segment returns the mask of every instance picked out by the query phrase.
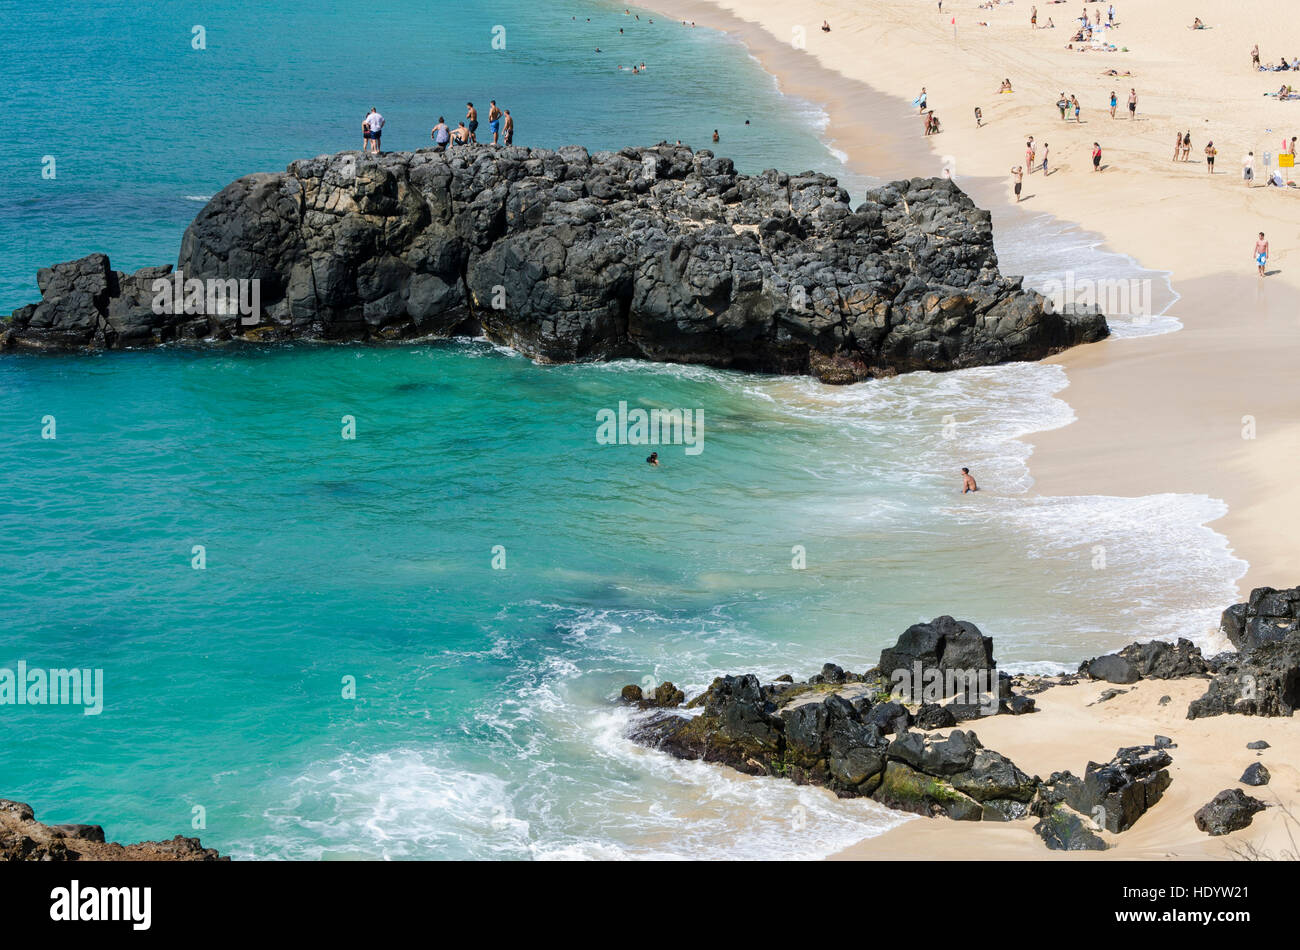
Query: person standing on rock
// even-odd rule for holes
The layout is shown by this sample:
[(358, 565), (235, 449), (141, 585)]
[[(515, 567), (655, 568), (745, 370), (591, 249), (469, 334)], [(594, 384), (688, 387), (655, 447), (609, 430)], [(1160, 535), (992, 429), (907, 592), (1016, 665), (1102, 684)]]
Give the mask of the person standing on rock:
[(471, 102), (467, 102), (467, 110), (466, 117), (469, 136), (469, 141), (473, 143), (477, 143), (476, 136), (476, 130), (478, 126), (477, 111)]
[(489, 116), (488, 115), (492, 136), (492, 145), (498, 145), (498, 139), (501, 131), (502, 117), (502, 113), (498, 107), (495, 99), (490, 101)]
[(978, 485), (966, 466), (961, 469), (963, 477), (963, 485), (962, 494), (978, 491)]
[(371, 137), (372, 152), (377, 155), (381, 153), (381, 139), (382, 131), (385, 121), (382, 115), (373, 107), (366, 121), (370, 129)]
[(514, 122), (509, 110), (504, 110), (503, 126), (504, 134), (504, 146), (512, 146), (513, 140)]

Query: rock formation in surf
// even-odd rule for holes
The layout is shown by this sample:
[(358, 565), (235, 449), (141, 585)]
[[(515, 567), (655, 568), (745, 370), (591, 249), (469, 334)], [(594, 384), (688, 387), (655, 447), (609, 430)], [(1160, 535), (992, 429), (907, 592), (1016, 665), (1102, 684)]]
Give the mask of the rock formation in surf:
[[(39, 271), (41, 301), (18, 309), (0, 328), (0, 348), (48, 349), (140, 347), (177, 341), (398, 340), (477, 333), (543, 361), (562, 362), (630, 357), (777, 373), (813, 374), (829, 382), (1035, 359), (1108, 334), (1100, 313), (1055, 313), (1043, 297), (999, 273), (990, 217), (946, 178), (899, 181), (871, 191), (856, 209), (835, 179), (817, 173), (740, 175), (726, 158), (676, 145), (589, 154), (585, 149), (472, 148), (365, 156), (354, 151), (293, 162), (284, 173), (247, 175), (226, 187), (201, 210), (184, 235), (176, 266), (121, 273), (101, 253)], [(182, 294), (158, 291), (170, 277)]]
[(1054, 772), (1046, 780), (1025, 774), (1009, 758), (983, 746), (975, 732), (951, 727), (988, 716), (1033, 713), (1035, 701), (1013, 689), (1015, 679), (995, 669), (991, 641), (972, 624), (942, 617), (910, 627), (872, 670), (857, 675), (831, 663), (804, 683), (786, 675), (769, 684), (752, 675), (718, 677), (703, 693), (685, 704), (691, 715), (673, 711), (685, 696), (674, 684), (664, 683), (647, 698), (637, 686), (626, 687), (619, 698), (641, 709), (630, 732), (633, 740), (680, 758), (722, 763), (747, 774), (775, 776), (824, 787), (841, 797), (869, 797), (889, 807), (918, 814), (967, 821), (1011, 821), (1035, 818), (1033, 829), (1052, 850), (1101, 850), (1109, 846), (1097, 832), (1123, 833), (1160, 800), (1171, 781), (1169, 744), (1122, 747), (1108, 763), (1089, 762), (1081, 779), (1068, 771)]

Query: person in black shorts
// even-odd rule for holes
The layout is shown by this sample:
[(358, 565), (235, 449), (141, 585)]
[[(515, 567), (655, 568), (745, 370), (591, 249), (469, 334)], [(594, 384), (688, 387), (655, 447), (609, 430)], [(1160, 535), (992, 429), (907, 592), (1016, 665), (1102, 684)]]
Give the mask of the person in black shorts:
[(467, 109), (466, 120), (471, 142), (476, 142), (476, 130), (478, 126), (477, 112), (472, 103), (467, 101)]
[(1011, 173), (1013, 177), (1014, 185), (1014, 192), (1017, 203), (1021, 200), (1021, 195), (1023, 180), (1023, 169), (1020, 165), (1011, 168)]

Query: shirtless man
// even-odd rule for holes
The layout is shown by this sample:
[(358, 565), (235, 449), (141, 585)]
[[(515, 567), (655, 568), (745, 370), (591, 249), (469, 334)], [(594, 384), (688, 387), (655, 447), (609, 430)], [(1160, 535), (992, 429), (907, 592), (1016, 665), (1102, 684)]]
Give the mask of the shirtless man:
[(472, 139), (470, 132), (466, 127), (463, 119), (456, 129), (451, 132), (450, 140), (451, 146), (469, 144)]
[(1011, 169), (1011, 174), (1013, 178), (1014, 186), (1014, 191), (1017, 203), (1021, 201), (1021, 194), (1023, 182), (1023, 170), (1021, 166), (1016, 166)]
[(1264, 232), (1259, 232), (1259, 236), (1255, 246), (1255, 257), (1258, 268), (1258, 273), (1261, 277), (1266, 276), (1266, 266), (1269, 249), (1269, 244), (1265, 237)]
[(467, 102), (467, 114), (466, 112), (467, 128), (470, 142), (476, 143), (476, 130), (478, 126), (477, 111), (471, 102)]
[(1131, 88), (1128, 100), (1128, 108), (1131, 120), (1135, 118), (1138, 98), (1136, 93), (1135, 88)]
[(974, 478), (970, 474), (968, 468), (964, 467), (961, 469), (963, 477), (963, 485), (962, 494), (978, 491), (978, 487)]
[(504, 138), (504, 145), (508, 146), (512, 145), (514, 126), (513, 119), (509, 110), (504, 110), (503, 128)]
[(499, 135), (501, 131), (502, 113), (498, 107), (495, 100), (490, 100), (489, 121), (492, 132), (492, 144), (497, 146)]

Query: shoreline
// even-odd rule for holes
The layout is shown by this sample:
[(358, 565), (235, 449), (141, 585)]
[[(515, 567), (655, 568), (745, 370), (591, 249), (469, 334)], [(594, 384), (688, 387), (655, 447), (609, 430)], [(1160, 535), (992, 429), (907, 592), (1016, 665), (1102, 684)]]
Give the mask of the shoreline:
[[(1249, 567), (1236, 581), (1240, 601), (1254, 588), (1288, 583), (1288, 538), (1300, 530), (1300, 491), (1282, 474), (1284, 461), (1300, 451), (1300, 424), (1293, 423), (1296, 398), (1284, 393), (1296, 323), (1285, 311), (1300, 287), (1300, 276), (1283, 266), (1300, 242), (1285, 222), (1296, 196), (1272, 189), (1244, 191), (1230, 132), (1219, 146), (1226, 179), (1202, 183), (1204, 163), (1168, 169), (1145, 110), (1128, 130), (1083, 123), (1109, 138), (1102, 154), (1117, 157), (1116, 166), (1092, 177), (1075, 128), (1069, 147), (1053, 149), (1054, 175), (1026, 175), (1026, 201), (1066, 227), (1101, 236), (1101, 250), (1124, 255), (1141, 267), (1165, 273), (1174, 298), (1165, 312), (1182, 324), (1176, 332), (1100, 341), (1047, 359), (1065, 369), (1070, 383), (1061, 394), (1076, 418), (1063, 428), (1029, 434), (1033, 491), (1039, 497), (1084, 494), (1141, 496), (1174, 491), (1223, 499), (1228, 513), (1207, 523)], [(738, 36), (785, 92), (823, 105), (829, 118), (824, 140), (848, 156), (846, 166), (875, 178), (929, 173), (937, 166), (958, 169), (957, 182), (998, 220), (1025, 209), (1012, 201), (1005, 168), (1023, 161), (1023, 135), (1061, 137), (1053, 104), (1060, 84), (1095, 99), (1097, 86), (1143, 83), (1141, 102), (1162, 110), (1176, 55), (1074, 54), (1045, 39), (1024, 25), (1029, 8), (957, 9), (960, 22), (984, 16), (1006, 28), (972, 36), (972, 23), (952, 54), (933, 11), (893, 0), (873, 4), (869, 15), (837, 3), (815, 2), (798, 11), (807, 28), (807, 53), (779, 40), (790, 19), (775, 0), (657, 0), (655, 9)], [(1178, 720), (1181, 694), (1164, 710), (1154, 703), (1165, 690), (1147, 689), (1113, 699), (1093, 718), (1083, 712), (1099, 689), (1058, 691), (1039, 714), (1061, 724), (1048, 746), (1070, 745), (1075, 759), (1103, 761), (1119, 746), (1151, 740), (1133, 731), (1169, 717), (1168, 734), (1196, 750), (1174, 768), (1182, 773), (1165, 808), (1103, 858), (1229, 858), (1223, 844), (1170, 822), (1207, 791), (1231, 785), (1239, 765), (1222, 762), (1223, 724)], [(1022, 828), (910, 821), (829, 858), (1042, 858), (1044, 849)], [(1231, 25), (1233, 39), (1218, 33), (1219, 58), (1245, 57), (1256, 29), (1274, 51), (1282, 43), (1257, 13), (1242, 14), (1219, 2), (1199, 12), (1211, 23)], [(1152, 47), (1183, 12), (1164, 2), (1134, 13), (1122, 36), (1136, 50)], [(907, 90), (928, 89), (930, 106), (945, 118), (945, 132), (928, 141), (916, 131), (923, 155), (905, 142)], [(985, 741), (1035, 769), (1044, 750), (1030, 738), (1007, 736), (1005, 723), (991, 723)], [(1252, 276), (1247, 253), (1256, 230), (1268, 231), (1272, 246), (1267, 284)], [(881, 154), (852, 144), (876, 123), (895, 132), (881, 164), (864, 168), (864, 159)], [(970, 75), (985, 75), (991, 87), (1010, 72), (1016, 93), (1006, 98), (971, 88)], [(1218, 98), (1215, 129), (1235, 129), (1241, 100)], [(843, 84), (872, 90), (861, 109), (830, 93)], [(1223, 79), (1204, 67), (1171, 81), (1174, 89)], [(1194, 150), (1213, 135), (1179, 115), (1159, 124), (1195, 130)], [(1009, 47), (1020, 52), (1046, 80), (997, 58)], [(1104, 67), (1133, 71), (1135, 79), (1094, 77)], [(968, 116), (981, 99), (987, 125), (977, 131)], [(870, 28), (871, 57), (852, 55)], [(1271, 73), (1248, 76), (1259, 87), (1274, 81)], [(1244, 68), (1230, 77), (1234, 89), (1246, 84)], [(833, 31), (824, 37), (813, 25), (824, 17)], [(1192, 214), (1183, 185), (1197, 190)], [(1183, 45), (1187, 38), (1174, 32), (1165, 45)], [(1300, 119), (1283, 113), (1266, 127)], [(881, 110), (882, 98), (893, 103), (894, 117)], [(1224, 315), (1245, 316), (1248, 331)]]
[[(1273, 75), (1229, 67), (1245, 58), (1257, 30), (1278, 50), (1282, 43), (1261, 12), (1229, 18), (1227, 3), (1209, 4), (1206, 21), (1215, 25), (1213, 62), (1190, 70), (1171, 53), (1190, 41), (1173, 27), (1180, 13), (1168, 2), (1122, 15), (1120, 34), (1135, 52), (1079, 55), (1064, 49), (1064, 29), (1030, 31), (1027, 7), (979, 11), (974, 3), (953, 9), (961, 25), (957, 44), (934, 10), (898, 0), (877, 0), (867, 13), (838, 2), (815, 2), (799, 10), (799, 25), (776, 0), (658, 0), (657, 11), (735, 35), (779, 82), (782, 91), (823, 105), (829, 120), (824, 140), (848, 156), (847, 167), (875, 178), (954, 171), (956, 181), (998, 220), (1030, 208), (1103, 239), (1101, 250), (1127, 256), (1140, 268), (1167, 273), (1175, 298), (1167, 313), (1183, 324), (1179, 332), (1106, 341), (1048, 358), (1068, 370), (1069, 387), (1062, 395), (1077, 417), (1070, 426), (1031, 435), (1033, 490), (1037, 496), (1200, 494), (1225, 501), (1229, 512), (1211, 524), (1250, 567), (1235, 583), (1242, 600), (1255, 587), (1287, 582), (1288, 537), (1300, 531), (1300, 491), (1281, 473), (1283, 460), (1300, 452), (1300, 424), (1292, 424), (1296, 399), (1281, 392), (1296, 325), (1285, 313), (1290, 296), (1300, 292), (1300, 275), (1284, 267), (1262, 284), (1252, 274), (1248, 254), (1255, 229), (1270, 233), (1272, 271), (1300, 245), (1286, 219), (1297, 210), (1295, 194), (1242, 186), (1235, 143), (1255, 145), (1239, 112), (1262, 113), (1273, 125), (1299, 121), (1274, 100), (1247, 103), (1229, 96), (1195, 103), (1202, 128), (1193, 127), (1194, 152), (1220, 128), (1220, 173), (1207, 183), (1203, 161), (1172, 166), (1156, 132), (1191, 122), (1165, 113), (1169, 75), (1176, 90), (1190, 84), (1272, 87)], [(1005, 168), (1024, 159), (1023, 134), (1070, 140), (1052, 151), (1053, 173), (1026, 175), (1025, 204), (1013, 204)], [(1097, 89), (1140, 84), (1138, 121), (1112, 120), (1096, 105)], [(1083, 127), (1057, 129), (1054, 102), (1060, 84), (1089, 94)], [(944, 118), (944, 133), (925, 140), (904, 96), (926, 85), (930, 107)], [(1102, 135), (1115, 166), (1094, 177), (1087, 169), (1087, 135)], [(807, 50), (795, 50), (783, 38), (796, 24), (805, 28)], [(1242, 309), (1248, 305), (1249, 335), (1223, 318)], [(997, 77), (1012, 72), (1014, 96), (996, 96)], [(1103, 68), (1133, 71), (1135, 78), (1097, 78)], [(971, 103), (983, 103), (985, 127), (975, 130)], [(862, 147), (884, 129), (886, 148)], [(990, 89), (975, 88), (971, 76), (987, 75)], [(822, 18), (833, 24), (830, 35), (815, 29)], [(1222, 62), (1224, 76), (1204, 67)], [(990, 28), (973, 25), (986, 15)]]

